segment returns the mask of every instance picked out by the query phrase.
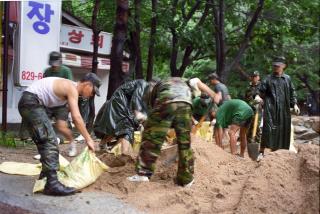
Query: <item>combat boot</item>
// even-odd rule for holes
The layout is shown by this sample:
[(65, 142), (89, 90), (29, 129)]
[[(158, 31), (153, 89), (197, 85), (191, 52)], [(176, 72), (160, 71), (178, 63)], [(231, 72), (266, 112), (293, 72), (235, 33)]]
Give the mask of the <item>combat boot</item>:
[(43, 193), (46, 195), (61, 196), (65, 196), (74, 194), (77, 192), (75, 188), (69, 187), (67, 187), (58, 181), (57, 174), (57, 172), (55, 171), (49, 171), (47, 174), (47, 180)]

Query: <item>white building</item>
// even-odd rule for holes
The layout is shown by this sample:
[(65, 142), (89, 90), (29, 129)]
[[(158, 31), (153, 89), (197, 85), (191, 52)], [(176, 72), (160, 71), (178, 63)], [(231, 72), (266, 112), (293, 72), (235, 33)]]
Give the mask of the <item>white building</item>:
[[(61, 51), (63, 58), (63, 64), (71, 68), (73, 75), (75, 81), (80, 80), (82, 76), (91, 71), (93, 46), (92, 43), (92, 31), (85, 23), (73, 16), (65, 12), (61, 11), (61, 2), (56, 1), (32, 1), (43, 5), (43, 19), (41, 22), (41, 7), (36, 5), (29, 5), (28, 1), (14, 2), (10, 2), (10, 39), (9, 58), (8, 81), (7, 106), (7, 123), (12, 124), (21, 123), (21, 118), (17, 106), (22, 93), (29, 84), (42, 78), (42, 73), (48, 66), (48, 56), (51, 51)], [(100, 88), (101, 96), (95, 98), (95, 108), (97, 112), (106, 100), (109, 80), (110, 60), (108, 57), (110, 55), (112, 35), (102, 31), (99, 36), (99, 52), (98, 61), (99, 61), (97, 74), (102, 80), (102, 84)], [(46, 24), (51, 28), (54, 35), (41, 41), (46, 30)], [(129, 71), (129, 63), (123, 62), (123, 71)], [(0, 110), (2, 111), (2, 93), (1, 94), (0, 103)], [(2, 123), (2, 112), (0, 113), (0, 120)], [(33, 9), (37, 7), (39, 14)], [(45, 23), (46, 19), (50, 21)]]

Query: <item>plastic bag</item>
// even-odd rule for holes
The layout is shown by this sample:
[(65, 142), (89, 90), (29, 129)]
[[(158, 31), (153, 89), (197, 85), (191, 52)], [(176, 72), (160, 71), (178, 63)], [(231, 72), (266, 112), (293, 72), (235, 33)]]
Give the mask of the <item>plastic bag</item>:
[[(76, 157), (70, 164), (58, 172), (58, 180), (65, 185), (69, 187), (73, 187), (77, 189), (81, 189), (95, 182), (98, 177), (105, 171), (109, 168), (97, 158), (93, 152), (85, 148), (83, 152)], [(41, 180), (37, 180), (33, 188), (33, 192), (38, 192), (43, 190), (46, 182), (46, 178)]]
[[(21, 175), (34, 176), (39, 175), (41, 171), (41, 163), (37, 164), (26, 163), (14, 162), (4, 162), (0, 164), (0, 171), (7, 174)], [(69, 161), (64, 158), (63, 156), (59, 155), (60, 170), (63, 170), (68, 164), (69, 166)]]

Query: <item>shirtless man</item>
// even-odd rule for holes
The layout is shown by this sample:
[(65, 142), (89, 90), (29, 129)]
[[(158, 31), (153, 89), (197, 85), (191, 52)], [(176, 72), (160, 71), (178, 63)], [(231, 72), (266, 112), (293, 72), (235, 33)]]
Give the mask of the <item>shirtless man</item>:
[(50, 77), (39, 80), (30, 85), (23, 94), (19, 102), (18, 109), (23, 119), (26, 123), (31, 136), (37, 147), (38, 151), (41, 156), (42, 170), (39, 178), (47, 177), (47, 182), (44, 189), (44, 194), (51, 195), (61, 196), (74, 194), (76, 192), (75, 188), (67, 187), (59, 182), (57, 176), (57, 172), (59, 164), (58, 160), (59, 152), (57, 138), (49, 118), (46, 112), (46, 108), (61, 106), (68, 104), (75, 126), (84, 137), (87, 144), (90, 150), (94, 151), (94, 142), (91, 137), (86, 128), (80, 113), (78, 105), (78, 96), (89, 97), (99, 94), (100, 79), (94, 73), (88, 73), (85, 77), (78, 82), (74, 82), (63, 78), (55, 77)]

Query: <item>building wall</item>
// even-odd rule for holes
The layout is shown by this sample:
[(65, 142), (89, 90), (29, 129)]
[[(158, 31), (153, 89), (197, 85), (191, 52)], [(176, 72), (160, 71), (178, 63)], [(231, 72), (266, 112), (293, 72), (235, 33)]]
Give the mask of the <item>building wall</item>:
[[(15, 86), (14, 83), (13, 78), (13, 73), (11, 68), (11, 64), (9, 64), (8, 85), (8, 94), (7, 101), (8, 105), (7, 112), (7, 122), (10, 123), (20, 123), (21, 121), (21, 117), (18, 110), (18, 103), (21, 96), (26, 87)], [(108, 88), (109, 80), (109, 71), (103, 70), (98, 70), (97, 75), (101, 78), (102, 82), (100, 89), (101, 96), (99, 97), (95, 96), (95, 107), (96, 115), (99, 110), (106, 100)], [(74, 80), (77, 81), (88, 72), (90, 72), (86, 69), (76, 68), (71, 68), (73, 72)], [(1, 110), (0, 117), (0, 124), (2, 121), (2, 93), (0, 93), (0, 112)]]

